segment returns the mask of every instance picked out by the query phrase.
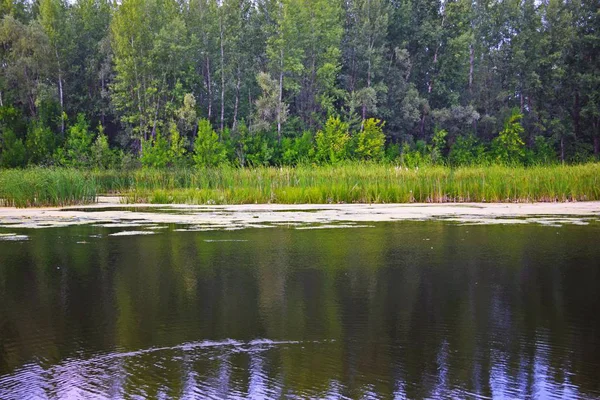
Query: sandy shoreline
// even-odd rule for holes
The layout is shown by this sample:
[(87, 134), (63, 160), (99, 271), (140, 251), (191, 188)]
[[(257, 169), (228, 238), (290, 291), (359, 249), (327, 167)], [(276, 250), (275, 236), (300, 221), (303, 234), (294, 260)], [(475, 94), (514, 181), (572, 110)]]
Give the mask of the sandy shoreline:
[(93, 224), (118, 227), (151, 226), (158, 224), (177, 224), (186, 225), (188, 230), (237, 229), (248, 227), (265, 227), (281, 225), (295, 226), (338, 224), (357, 224), (373, 222), (412, 220), (442, 220), (470, 224), (511, 224), (536, 223), (555, 226), (565, 224), (587, 224), (591, 221), (600, 221), (600, 202), (550, 203), (519, 203), (401, 204), (342, 204), (320, 205), (309, 204), (297, 205), (269, 204), (216, 206), (120, 204), (116, 198), (101, 198), (98, 204), (93, 205), (58, 208), (36, 208), (22, 209), (0, 207), (0, 228), (38, 228)]

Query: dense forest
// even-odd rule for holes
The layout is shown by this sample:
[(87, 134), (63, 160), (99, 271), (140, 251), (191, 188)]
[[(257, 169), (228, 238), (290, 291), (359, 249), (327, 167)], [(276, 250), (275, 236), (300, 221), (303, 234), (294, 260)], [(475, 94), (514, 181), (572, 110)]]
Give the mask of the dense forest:
[(413, 165), (432, 163), (451, 164), (580, 162), (597, 158), (600, 152), (600, 10), (597, 0), (125, 0), (116, 3), (108, 0), (35, 0), (2, 0), (0, 7), (0, 166), (52, 165), (114, 167), (197, 165), (276, 165), (309, 162), (333, 163), (347, 159), (390, 159)]

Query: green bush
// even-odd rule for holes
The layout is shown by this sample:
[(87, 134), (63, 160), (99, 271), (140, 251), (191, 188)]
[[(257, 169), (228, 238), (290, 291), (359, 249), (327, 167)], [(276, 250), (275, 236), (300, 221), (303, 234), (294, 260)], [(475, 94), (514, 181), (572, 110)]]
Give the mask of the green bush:
[(309, 162), (314, 155), (314, 147), (312, 137), (312, 133), (309, 131), (304, 131), (302, 136), (293, 138), (284, 138), (281, 145), (282, 149), (282, 163), (285, 165), (297, 165), (297, 164)]
[(110, 149), (108, 138), (104, 133), (103, 125), (99, 125), (98, 130), (98, 136), (91, 146), (90, 158), (91, 166), (96, 168), (105, 169), (116, 167), (118, 163), (119, 156), (117, 151)]
[(168, 140), (158, 131), (155, 137), (151, 139), (142, 141), (142, 154), (140, 159), (143, 166), (146, 167), (161, 168), (166, 167), (170, 160), (169, 155), (169, 148), (170, 148)]
[(451, 166), (469, 166), (486, 164), (486, 155), (485, 146), (481, 143), (478, 140), (474, 135), (471, 134), (466, 136), (458, 136), (451, 148), (448, 157), (448, 161)]
[(349, 125), (341, 120), (339, 117), (335, 117), (329, 117), (323, 130), (318, 131), (315, 138), (316, 146), (316, 162), (335, 164), (348, 158), (348, 149), (350, 140), (349, 129)]
[(56, 138), (53, 132), (47, 127), (38, 121), (33, 123), (30, 125), (25, 144), (29, 161), (31, 164), (46, 165), (53, 163), (53, 155), (56, 145)]
[(197, 135), (194, 144), (194, 150), (193, 159), (196, 166), (201, 167), (212, 167), (226, 162), (227, 158), (226, 149), (220, 141), (218, 136), (207, 119), (203, 119), (199, 121)]
[(371, 118), (364, 121), (363, 127), (356, 137), (356, 145), (355, 154), (359, 160), (374, 160), (379, 161), (383, 158), (384, 154), (385, 136), (383, 132), (383, 127), (385, 123), (377, 119)]
[(497, 137), (492, 140), (491, 153), (494, 162), (505, 165), (517, 165), (523, 163), (525, 156), (525, 144), (522, 138), (524, 131), (524, 129), (520, 123), (523, 116), (518, 110), (514, 110), (505, 123), (504, 128)]
[(5, 129), (0, 139), (0, 166), (6, 168), (24, 167), (27, 161), (26, 156), (26, 150), (22, 140), (16, 136), (14, 132), (9, 129)]
[(83, 114), (78, 114), (77, 122), (68, 129), (67, 136), (64, 147), (58, 151), (55, 157), (56, 161), (62, 165), (74, 167), (88, 167), (91, 163), (91, 149), (93, 141), (93, 135), (89, 130), (89, 125)]
[(433, 164), (431, 156), (431, 150), (424, 140), (418, 140), (412, 148), (408, 143), (403, 144), (400, 157), (400, 163), (406, 167), (411, 168), (421, 167)]
[(168, 165), (177, 167), (181, 167), (186, 166), (188, 159), (186, 155), (187, 152), (186, 147), (186, 141), (180, 134), (176, 124), (172, 122), (169, 127), (170, 139), (170, 145), (168, 153), (169, 158)]
[(239, 143), (241, 148), (238, 155), (238, 159), (241, 166), (252, 166), (250, 167), (265, 166), (274, 164), (275, 160), (277, 143), (269, 132), (260, 130), (252, 132), (243, 126), (240, 129)]
[(557, 162), (557, 156), (551, 139), (540, 136), (536, 136), (534, 139), (534, 143), (533, 148), (526, 150), (526, 163), (529, 165), (546, 165), (553, 164)]

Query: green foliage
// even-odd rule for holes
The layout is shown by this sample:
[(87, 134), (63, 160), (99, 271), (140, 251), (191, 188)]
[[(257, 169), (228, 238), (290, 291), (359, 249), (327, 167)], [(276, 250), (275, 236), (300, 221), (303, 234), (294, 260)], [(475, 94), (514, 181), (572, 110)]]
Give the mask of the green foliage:
[(288, 136), (282, 140), (282, 163), (285, 165), (296, 165), (302, 163), (308, 163), (314, 156), (313, 134), (309, 131), (304, 131), (301, 137), (288, 138)]
[(349, 131), (349, 127), (348, 123), (342, 122), (340, 118), (331, 116), (328, 119), (323, 129), (317, 132), (315, 139), (316, 147), (316, 152), (315, 157), (318, 162), (335, 164), (348, 158), (350, 138)]
[(93, 134), (89, 130), (89, 125), (83, 114), (79, 114), (77, 118), (77, 122), (68, 129), (67, 134), (67, 138), (64, 147), (64, 151), (61, 151), (56, 157), (57, 162), (65, 166), (80, 168), (90, 166), (91, 160), (91, 151), (93, 139)]
[(115, 168), (117, 164), (119, 156), (115, 150), (110, 149), (108, 138), (104, 132), (102, 125), (98, 125), (98, 135), (91, 147), (90, 158), (92, 167), (102, 169)]
[(506, 165), (515, 165), (523, 162), (525, 154), (525, 144), (522, 138), (524, 131), (520, 121), (524, 116), (515, 109), (505, 122), (504, 128), (497, 137), (493, 139), (491, 148), (492, 156), (495, 162)]
[(432, 139), (431, 152), (431, 156), (433, 164), (443, 164), (443, 159), (444, 153), (446, 146), (446, 138), (448, 134), (446, 130), (435, 128), (434, 131), (434, 135)]
[(527, 165), (546, 165), (553, 164), (557, 162), (556, 152), (551, 139), (540, 136), (536, 136), (534, 139), (534, 144), (533, 148), (527, 151), (526, 153)]
[(449, 164), (453, 166), (464, 166), (483, 165), (487, 162), (485, 149), (484, 145), (480, 143), (474, 135), (468, 135), (466, 136), (458, 136), (451, 148), (448, 158)]
[(159, 131), (154, 138), (147, 140), (142, 140), (142, 154), (140, 160), (143, 166), (146, 167), (162, 168), (167, 166), (171, 160), (170, 157), (170, 147), (169, 142)]
[(182, 167), (186, 165), (187, 161), (186, 157), (186, 153), (187, 153), (185, 140), (180, 134), (176, 124), (172, 122), (169, 127), (170, 139), (170, 146), (168, 154), (170, 159), (169, 164), (171, 166)]
[[(230, 163), (246, 166), (337, 162), (354, 157), (363, 161), (398, 158), (400, 147), (393, 143), (381, 152), (381, 132), (386, 142), (414, 144), (404, 149), (402, 159), (412, 165), (534, 164), (583, 162), (600, 156), (600, 61), (598, 57), (598, 7), (594, 1), (566, 2), (560, 0), (486, 3), (424, 1), (351, 0), (340, 2), (325, 0), (125, 0), (113, 3), (106, 0), (43, 0), (31, 3), (5, 0), (0, 23), (0, 130), (14, 132), (3, 149), (6, 166), (22, 164), (21, 143), (25, 146), (27, 163), (35, 165), (103, 166), (118, 163), (132, 169), (140, 163), (137, 152), (141, 143), (145, 166), (191, 166), (193, 157), (186, 153), (195, 137), (199, 117), (219, 124), (219, 138)], [(79, 118), (71, 128), (65, 122), (81, 113), (92, 126), (102, 122), (118, 150), (112, 154), (121, 160), (108, 161), (105, 139), (95, 140)], [(340, 114), (350, 135), (327, 135), (326, 116)], [(367, 126), (370, 118), (387, 122), (380, 131)], [(502, 126), (508, 109), (519, 108)], [(252, 134), (239, 128), (247, 121)], [(305, 131), (320, 132), (314, 137), (300, 134)]]
[(197, 135), (194, 142), (194, 152), (193, 156), (194, 164), (199, 167), (213, 167), (225, 163), (227, 160), (227, 155), (226, 150), (222, 143), (220, 142), (217, 134), (213, 129), (209, 121), (205, 119), (199, 121)]
[(38, 122), (34, 122), (30, 127), (27, 136), (25, 144), (29, 161), (31, 164), (46, 165), (51, 164), (53, 160), (52, 156), (56, 146), (56, 138), (51, 129)]
[(385, 134), (384, 136), (383, 129), (384, 124), (381, 120), (370, 118), (364, 121), (363, 128), (356, 136), (356, 145), (355, 154), (358, 159), (363, 160), (372, 160), (379, 161), (383, 158), (384, 154)]
[(432, 165), (433, 163), (429, 146), (427, 145), (425, 141), (419, 140), (412, 147), (407, 143), (403, 144), (400, 157), (400, 163), (406, 167), (410, 168), (414, 168)]
[(264, 131), (253, 132), (247, 131), (241, 138), (241, 142), (243, 155), (246, 165), (254, 167), (257, 166), (265, 166), (269, 165), (273, 162), (275, 155), (275, 147), (277, 142), (272, 139), (268, 132)]
[(0, 137), (0, 167), (9, 168), (23, 167), (26, 163), (26, 150), (22, 140), (16, 136), (14, 132), (6, 128)]

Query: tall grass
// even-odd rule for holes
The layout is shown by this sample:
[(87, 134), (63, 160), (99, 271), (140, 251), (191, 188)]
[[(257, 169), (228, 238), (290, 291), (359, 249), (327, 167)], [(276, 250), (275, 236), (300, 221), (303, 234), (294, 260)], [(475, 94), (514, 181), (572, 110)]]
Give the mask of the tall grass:
[(349, 164), (340, 166), (240, 169), (221, 169), (192, 172), (188, 171), (161, 173), (157, 171), (139, 171), (134, 174), (131, 188), (126, 197), (128, 202), (211, 204), (276, 203), (378, 203), (441, 202), (511, 202), (600, 200), (600, 164), (590, 164), (573, 166), (523, 167), (514, 168), (499, 166), (459, 168), (433, 167), (418, 170), (391, 166), (367, 164)]
[(18, 206), (59, 205), (91, 202), (97, 193), (124, 195), (124, 201), (131, 203), (242, 204), (255, 203), (397, 203), (420, 202), (511, 202), (600, 200), (600, 163), (570, 166), (510, 167), (499, 166), (458, 168), (434, 167), (415, 169), (376, 164), (353, 163), (339, 166), (266, 167), (253, 169), (225, 168), (197, 170), (193, 169), (163, 170), (147, 169), (131, 171), (83, 171), (51, 169), (0, 171), (0, 196), (8, 204)]
[(61, 206), (68, 205), (92, 203), (96, 201), (97, 186), (92, 174), (72, 169), (54, 169), (35, 168), (23, 170), (0, 170), (0, 205), (20, 207)]

